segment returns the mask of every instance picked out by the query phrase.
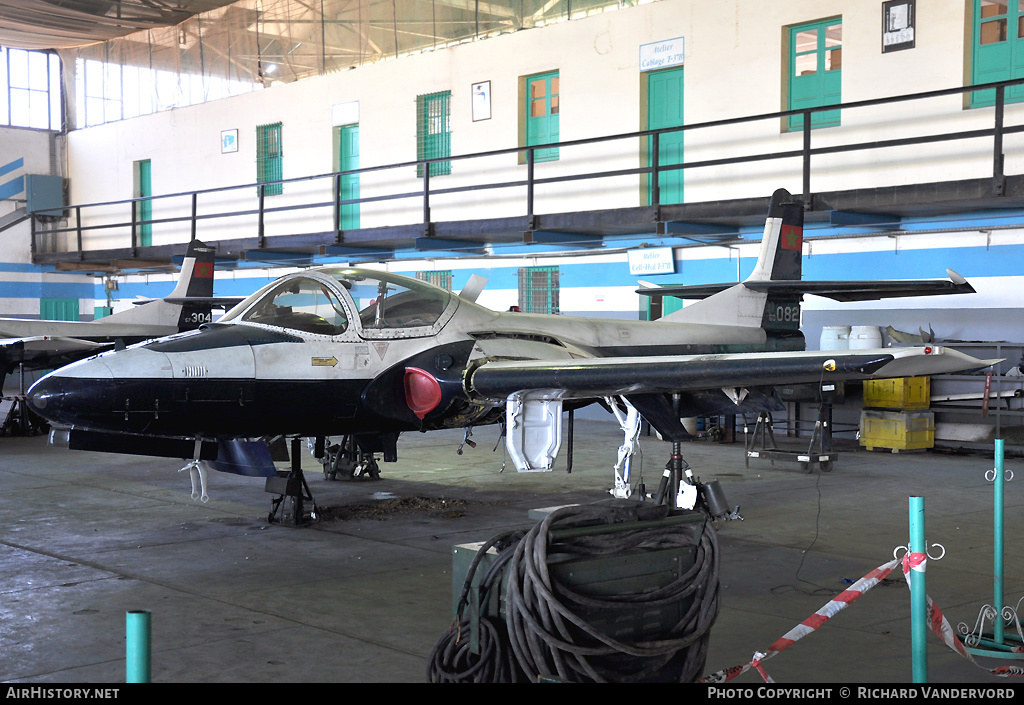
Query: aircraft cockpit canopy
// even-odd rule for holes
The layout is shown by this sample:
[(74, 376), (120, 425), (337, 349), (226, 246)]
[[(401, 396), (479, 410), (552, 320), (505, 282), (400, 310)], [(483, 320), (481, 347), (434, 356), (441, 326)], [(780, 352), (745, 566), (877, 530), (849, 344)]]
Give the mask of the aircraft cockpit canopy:
[(409, 277), (391, 275), (385, 272), (376, 272), (340, 268), (320, 270), (342, 284), (354, 300), (363, 330), (376, 329), (417, 327), (434, 325), (446, 311), (452, 299), (451, 293), (439, 288)]
[(319, 276), (296, 275), (266, 287), (227, 313), (220, 321), (236, 320), (291, 329), (309, 333), (334, 336), (344, 334), (358, 317), (357, 327), (372, 337), (375, 331), (423, 328), (435, 325), (452, 305), (453, 297), (451, 293), (415, 279), (385, 272), (328, 267), (314, 270)]

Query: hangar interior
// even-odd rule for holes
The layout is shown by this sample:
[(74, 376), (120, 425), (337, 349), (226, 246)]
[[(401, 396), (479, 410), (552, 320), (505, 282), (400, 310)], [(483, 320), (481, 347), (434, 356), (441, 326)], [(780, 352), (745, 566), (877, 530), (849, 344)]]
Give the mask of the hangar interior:
[[(213, 296), (243, 298), (295, 271), (323, 264), (405, 274), (459, 293), (487, 278), (475, 301), (492, 311), (651, 322), (692, 305), (650, 288), (741, 282), (755, 270), (772, 193), (785, 188), (801, 206), (803, 280), (968, 280), (974, 293), (842, 302), (809, 294), (785, 315), (811, 351), (939, 345), (999, 363), (974, 371), (841, 386), (823, 397), (819, 385), (782, 385), (772, 415), (721, 412), (687, 419), (681, 461), (711, 484), (716, 560), (700, 573), (717, 586), (672, 664), (689, 680), (725, 678), (717, 669), (748, 664), (727, 678), (760, 683), (750, 657), (881, 563), (907, 535), (906, 496), (925, 495), (954, 570), (933, 564), (943, 602), (966, 614), (976, 600), (1015, 606), (1024, 583), (1001, 563), (1020, 549), (1002, 542), (1003, 503), (1020, 503), (984, 472), (1024, 453), (1024, 314), (1017, 294), (1024, 246), (1023, 51), (1024, 8), (999, 0), (947, 0), (940, 8), (913, 0), (568, 2), (410, 0), (391, 3), (275, 0), (79, 3), (32, 1), (0, 7), (4, 108), (0, 121), (0, 318), (90, 322), (136, 308), (133, 301), (171, 296), (191, 242), (214, 248)], [(283, 490), (300, 525), (315, 501), (315, 527), (286, 527), (264, 508), (274, 494), (237, 475), (210, 477), (211, 502), (189, 497), (177, 460), (71, 451), (52, 444), (25, 416), (25, 391), (46, 369), (12, 353), (4, 359), (3, 453), (6, 585), (5, 682), (110, 682), (122, 679), (118, 612), (147, 602), (166, 631), (153, 633), (155, 681), (437, 681), (437, 641), (453, 621), (469, 545), (533, 525), (547, 508), (607, 499), (623, 431), (607, 409), (590, 407), (566, 418), (568, 455), (549, 473), (507, 473), (500, 437), (485, 461), (469, 427), (403, 436), (401, 457), (337, 482), (321, 459), (295, 445), (274, 460), (307, 469), (312, 491)], [(838, 617), (819, 652), (775, 658), (766, 669), (781, 682), (1006, 682), (995, 669), (931, 641), (932, 667), (923, 681), (908, 596), (901, 590), (870, 617)], [(654, 495), (661, 464), (681, 450), (643, 425), (648, 490)], [(605, 679), (644, 680), (636, 655), (614, 651), (595, 667)], [(592, 678), (588, 668), (545, 663), (531, 678), (556, 681)], [(1005, 625), (957, 614), (961, 622), (1022, 639), (1015, 614)], [(58, 625), (67, 613), (81, 617), (70, 647), (56, 648)], [(190, 599), (201, 604), (204, 625), (184, 620)], [(294, 656), (310, 646), (330, 660)], [(682, 561), (708, 553), (698, 541)]]

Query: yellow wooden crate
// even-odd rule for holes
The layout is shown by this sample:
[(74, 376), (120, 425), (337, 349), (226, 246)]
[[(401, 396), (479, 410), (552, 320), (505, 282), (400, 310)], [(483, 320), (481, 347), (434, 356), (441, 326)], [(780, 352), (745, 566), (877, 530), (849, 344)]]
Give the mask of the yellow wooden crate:
[(865, 381), (863, 387), (863, 403), (865, 407), (909, 410), (926, 409), (930, 407), (930, 376), (872, 380)]
[(887, 449), (894, 451), (933, 448), (935, 428), (933, 412), (890, 412), (865, 409), (861, 411), (860, 426), (860, 445), (868, 450)]

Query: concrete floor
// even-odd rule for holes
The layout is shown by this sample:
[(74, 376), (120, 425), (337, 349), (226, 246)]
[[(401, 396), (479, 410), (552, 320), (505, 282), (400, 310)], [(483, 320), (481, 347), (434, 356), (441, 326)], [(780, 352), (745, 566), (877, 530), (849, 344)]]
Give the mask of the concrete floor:
[[(500, 473), (502, 451), (493, 452), (498, 429), (477, 429), (477, 447), (457, 455), (461, 432), (403, 435), (398, 464), (382, 464), (382, 480), (326, 481), (316, 460), (304, 452), (304, 469), (322, 514), (405, 496), (463, 500), (461, 516), (442, 516), (421, 511), (327, 520), (301, 529), (266, 522), (271, 500), (261, 480), (212, 473), (207, 503), (193, 501), (182, 461), (79, 452), (49, 445), (45, 436), (0, 438), (0, 681), (8, 683), (123, 683), (125, 679), (125, 617), (129, 610), (151, 611), (153, 682), (425, 682), (429, 653), (452, 621), (452, 547), (488, 539), (507, 529), (532, 526), (529, 509), (606, 499), (621, 434), (613, 423), (577, 420), (573, 473), (564, 473), (565, 451), (553, 474)], [(743, 444), (686, 443), (683, 455), (702, 481), (719, 480), (729, 505), (738, 505), (743, 520), (719, 521), (721, 612), (712, 630), (705, 674), (745, 664), (857, 579), (892, 559), (894, 549), (908, 542), (908, 497), (924, 496), (927, 541), (945, 546), (945, 558), (927, 563), (927, 592), (952, 623), (974, 625), (981, 607), (993, 601), (993, 488), (983, 475), (994, 466), (991, 455), (867, 452), (849, 444), (830, 473), (806, 472), (795, 464), (754, 460), (745, 468)], [(824, 626), (763, 665), (777, 683), (911, 683), (910, 592), (898, 571)], [(1013, 607), (1024, 592), (1023, 494), (1016, 481), (1006, 484), (1005, 604)], [(979, 658), (977, 666), (951, 651), (929, 632), (928, 682), (1006, 684), (983, 669), (1020, 662)], [(640, 461), (649, 490), (656, 485), (671, 446), (644, 436)], [(753, 669), (732, 682), (749, 685), (763, 683)], [(1021, 460), (1008, 458), (1006, 469), (1021, 470)]]

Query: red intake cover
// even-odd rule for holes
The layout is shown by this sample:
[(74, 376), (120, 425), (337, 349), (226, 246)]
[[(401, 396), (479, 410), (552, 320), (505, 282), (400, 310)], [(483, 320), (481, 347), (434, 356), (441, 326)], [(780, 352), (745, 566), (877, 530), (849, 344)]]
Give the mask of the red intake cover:
[(439, 383), (433, 375), (421, 369), (413, 367), (407, 367), (405, 372), (404, 383), (407, 404), (418, 418), (422, 419), (440, 403), (442, 395)]

